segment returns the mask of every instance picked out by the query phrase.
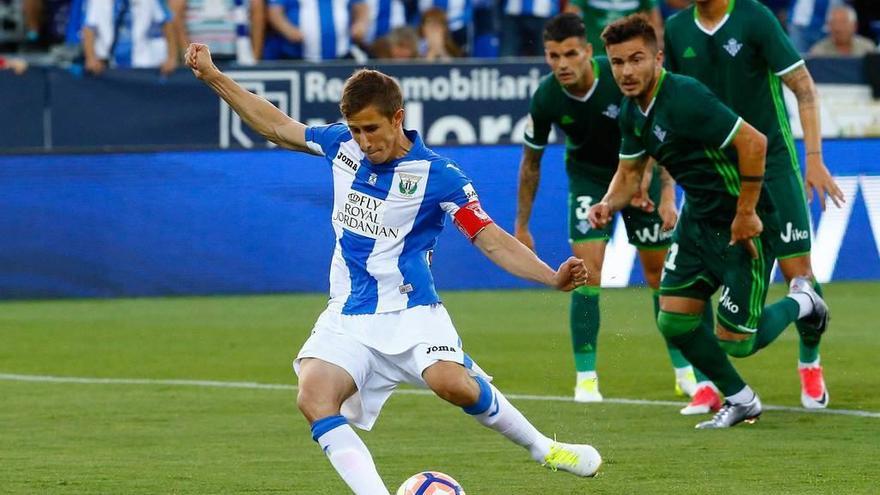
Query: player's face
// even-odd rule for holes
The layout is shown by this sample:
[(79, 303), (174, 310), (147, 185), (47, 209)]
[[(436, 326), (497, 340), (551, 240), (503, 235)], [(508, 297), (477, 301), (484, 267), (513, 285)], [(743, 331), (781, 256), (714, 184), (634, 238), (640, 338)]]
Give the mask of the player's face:
[(585, 72), (590, 69), (590, 62), (592, 55), (592, 47), (585, 39), (578, 37), (570, 37), (560, 42), (544, 41), (545, 59), (559, 83), (565, 86), (574, 86), (583, 80)]
[(377, 164), (388, 162), (395, 158), (403, 144), (398, 142), (401, 135), (400, 131), (404, 113), (402, 109), (398, 110), (391, 118), (384, 116), (375, 106), (370, 105), (347, 119), (347, 124), (355, 140), (370, 162)]
[(628, 97), (638, 98), (644, 96), (652, 88), (654, 80), (659, 69), (662, 65), (662, 52), (650, 47), (642, 38), (638, 37), (622, 43), (611, 45), (606, 47), (611, 64), (614, 77), (623, 94)]

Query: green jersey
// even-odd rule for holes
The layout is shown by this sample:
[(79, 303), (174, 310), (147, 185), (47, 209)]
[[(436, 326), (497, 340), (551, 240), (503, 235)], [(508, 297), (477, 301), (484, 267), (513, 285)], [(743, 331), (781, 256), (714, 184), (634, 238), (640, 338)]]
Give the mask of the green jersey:
[(767, 175), (773, 177), (799, 169), (787, 113), (782, 96), (781, 76), (801, 66), (804, 62), (772, 13), (756, 0), (730, 0), (727, 13), (718, 25), (711, 30), (705, 29), (696, 16), (697, 12), (693, 5), (668, 19), (665, 31), (665, 56), (667, 68), (673, 72), (694, 77), (706, 85), (728, 106), (768, 138)]
[(587, 177), (609, 184), (616, 170), (618, 159), (617, 155), (620, 141), (620, 132), (617, 123), (622, 95), (612, 76), (610, 64), (606, 57), (595, 57), (593, 61), (594, 83), (585, 97), (577, 97), (567, 92), (552, 73), (544, 77), (530, 102), (529, 119), (525, 128), (524, 137), (525, 144), (536, 149), (541, 149), (547, 144), (552, 125), (556, 124), (566, 135), (566, 152), (565, 156), (566, 170), (570, 178)]
[(593, 46), (594, 50), (598, 53), (604, 53), (604, 44), (601, 38), (601, 34), (605, 27), (616, 20), (635, 13), (651, 11), (657, 7), (657, 0), (571, 0), (570, 4), (579, 8), (586, 28), (587, 39)]
[[(687, 194), (686, 207), (691, 218), (729, 224), (734, 219), (740, 188), (740, 179), (734, 151), (726, 148), (733, 140), (743, 120), (727, 107), (702, 84), (693, 78), (669, 73), (663, 70), (647, 112), (643, 112), (636, 101), (629, 98), (623, 100), (619, 121), (622, 136), (620, 154), (622, 160), (639, 158), (646, 153), (654, 158), (665, 167)], [(758, 209), (759, 213), (766, 213), (771, 209), (763, 193)]]

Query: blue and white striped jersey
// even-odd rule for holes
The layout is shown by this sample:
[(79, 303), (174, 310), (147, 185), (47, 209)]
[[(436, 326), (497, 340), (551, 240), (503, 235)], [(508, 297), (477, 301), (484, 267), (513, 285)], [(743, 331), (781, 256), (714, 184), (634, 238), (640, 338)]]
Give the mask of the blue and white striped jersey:
[(164, 1), (160, 0), (135, 1), (131, 0), (88, 0), (86, 5), (84, 26), (90, 28), (95, 34), (94, 50), (98, 58), (111, 61), (116, 67), (133, 67), (148, 68), (160, 66), (168, 57), (168, 50), (163, 31), (163, 25), (173, 19)]
[(440, 8), (446, 12), (448, 25), (451, 31), (456, 31), (465, 27), (472, 22), (473, 16), (473, 0), (419, 0), (419, 11), (423, 13), (432, 8)]
[(369, 314), (391, 312), (440, 302), (430, 269), (431, 257), (437, 238), (445, 224), (445, 215), (454, 215), (463, 207), (478, 200), (470, 181), (454, 163), (428, 149), (415, 131), (404, 131), (413, 144), (407, 155), (402, 158), (378, 165), (371, 163), (360, 149), (346, 125), (338, 123), (333, 125), (308, 127), (305, 135), (307, 144), (312, 152), (324, 156), (332, 167), (334, 196), (331, 222), (335, 231), (336, 243), (330, 270), (330, 297), (329, 308), (347, 314)]
[(402, 26), (406, 24), (406, 16), (405, 7), (402, 0), (367, 0), (370, 11), (370, 23), (369, 30), (367, 34), (367, 41), (371, 42), (385, 35), (395, 28)]
[[(365, 0), (269, 0), (269, 7), (278, 6), (283, 8), (289, 20), (302, 32), (303, 38), (301, 49), (302, 57), (306, 60), (312, 61), (331, 60), (347, 56), (351, 50), (351, 9), (353, 5), (363, 3)], [(289, 55), (298, 52), (297, 46), (286, 46), (283, 51)], [(287, 45), (295, 45), (285, 40), (283, 41)]]
[(517, 16), (530, 16), (546, 18), (552, 17), (559, 13), (560, 9), (559, 0), (506, 0), (504, 11), (506, 15)]

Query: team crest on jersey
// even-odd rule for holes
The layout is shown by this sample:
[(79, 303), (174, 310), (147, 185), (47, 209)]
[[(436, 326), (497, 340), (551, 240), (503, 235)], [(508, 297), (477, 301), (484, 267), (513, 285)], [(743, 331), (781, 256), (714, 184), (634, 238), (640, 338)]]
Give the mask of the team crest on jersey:
[(371, 173), (367, 181), (369, 185), (376, 185), (378, 178), (377, 174), (373, 173)]
[(617, 119), (620, 112), (619, 106), (615, 104), (610, 104), (602, 114), (612, 119)]
[(723, 47), (732, 57), (735, 57), (744, 45), (733, 38), (730, 38), (727, 42)]
[(667, 135), (667, 131), (664, 130), (657, 125), (655, 124), (653, 131), (654, 134), (658, 139), (661, 143), (664, 142)]
[(416, 192), (418, 188), (418, 184), (422, 177), (420, 176), (410, 174), (400, 173), (400, 181), (398, 185), (399, 191), (402, 194), (406, 196), (413, 196)]

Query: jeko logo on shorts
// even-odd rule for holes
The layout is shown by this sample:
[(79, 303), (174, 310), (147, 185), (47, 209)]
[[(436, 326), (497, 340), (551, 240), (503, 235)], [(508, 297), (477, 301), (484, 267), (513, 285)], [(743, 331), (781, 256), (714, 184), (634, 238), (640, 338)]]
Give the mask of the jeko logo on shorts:
[[(246, 89), (266, 99), (275, 105), (283, 112), (296, 120), (300, 120), (300, 75), (298, 71), (232, 71), (225, 73)], [(257, 145), (261, 146), (274, 147), (273, 143), (265, 141), (259, 136), (244, 125), (240, 117), (229, 106), (226, 102), (220, 98), (219, 144), (221, 148), (237, 147), (252, 148)]]

